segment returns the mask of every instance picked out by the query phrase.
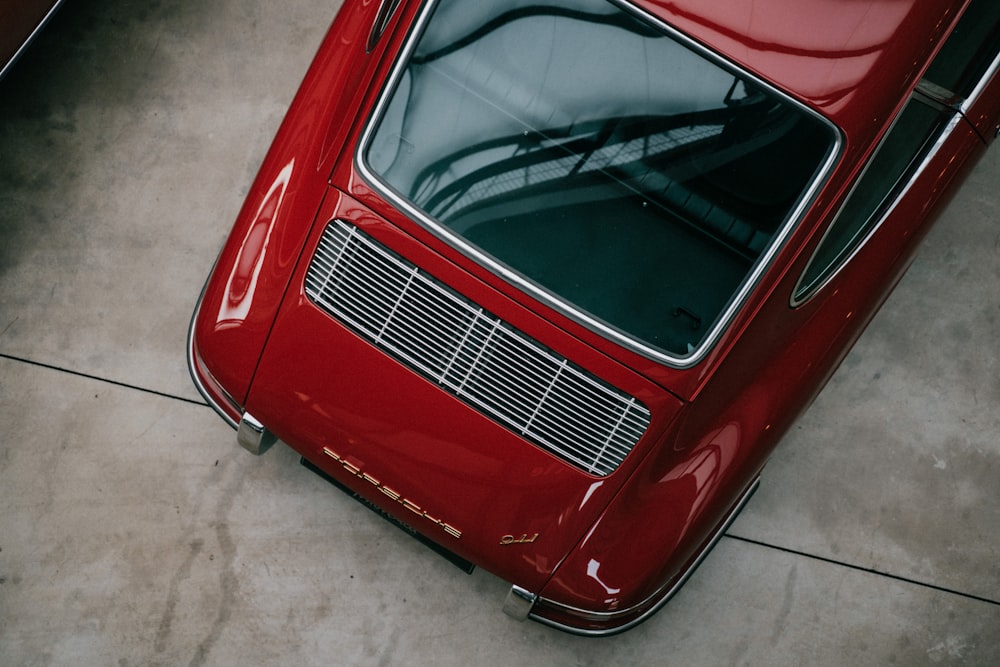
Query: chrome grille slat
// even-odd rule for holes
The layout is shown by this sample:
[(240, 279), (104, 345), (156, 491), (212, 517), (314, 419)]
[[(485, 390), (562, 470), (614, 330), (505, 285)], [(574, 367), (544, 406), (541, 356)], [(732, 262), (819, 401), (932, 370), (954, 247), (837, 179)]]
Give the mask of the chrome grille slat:
[(310, 264), (305, 281), (306, 294), (317, 306), (486, 416), (571, 464), (593, 474), (606, 475), (616, 470), (648, 428), (651, 413), (638, 400), (612, 387), (475, 304), (343, 220), (330, 221)]

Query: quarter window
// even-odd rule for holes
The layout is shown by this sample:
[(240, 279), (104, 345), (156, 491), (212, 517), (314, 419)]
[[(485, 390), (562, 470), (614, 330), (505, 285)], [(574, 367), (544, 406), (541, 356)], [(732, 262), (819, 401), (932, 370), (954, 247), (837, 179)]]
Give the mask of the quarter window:
[(965, 99), (972, 94), (1000, 50), (1000, 4), (995, 0), (974, 0), (928, 70), (927, 74), (887, 134), (811, 259), (794, 294), (793, 303), (802, 303), (832, 276), (870, 235), (901, 195), (939, 139), (961, 115)]

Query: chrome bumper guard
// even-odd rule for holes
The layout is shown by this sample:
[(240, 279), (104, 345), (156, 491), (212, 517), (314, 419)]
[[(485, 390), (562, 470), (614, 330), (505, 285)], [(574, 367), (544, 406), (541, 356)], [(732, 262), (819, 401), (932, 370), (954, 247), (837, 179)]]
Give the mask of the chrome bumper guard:
[(503, 612), (515, 620), (522, 621), (526, 620), (529, 616), (533, 608), (538, 596), (518, 586), (513, 585), (507, 596), (503, 605)]
[(276, 436), (266, 429), (258, 420), (248, 413), (244, 413), (239, 423), (237, 433), (237, 441), (242, 447), (251, 453), (258, 456), (266, 452), (277, 440)]

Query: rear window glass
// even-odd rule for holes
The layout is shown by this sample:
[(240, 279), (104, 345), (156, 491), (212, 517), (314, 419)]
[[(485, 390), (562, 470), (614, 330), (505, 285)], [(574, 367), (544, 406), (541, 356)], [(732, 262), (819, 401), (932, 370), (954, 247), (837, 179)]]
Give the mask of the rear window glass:
[(665, 29), (608, 0), (533, 0), (529, 2), (440, 0), (428, 8), (364, 138), (360, 164), (374, 184), (442, 237), (576, 319), (644, 353), (679, 361), (692, 357), (720, 328), (743, 296), (835, 147), (836, 134), (825, 121)]

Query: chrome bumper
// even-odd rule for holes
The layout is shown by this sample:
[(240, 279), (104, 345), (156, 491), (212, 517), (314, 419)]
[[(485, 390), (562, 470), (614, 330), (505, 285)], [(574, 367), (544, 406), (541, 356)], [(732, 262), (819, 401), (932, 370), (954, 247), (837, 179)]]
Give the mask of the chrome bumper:
[(255, 418), (245, 411), (238, 425), (237, 440), (242, 447), (251, 453), (258, 456), (266, 452), (277, 440), (276, 436), (269, 431)]
[[(760, 480), (759, 475), (744, 491), (689, 565), (673, 580), (642, 602), (627, 609), (606, 612), (578, 609), (543, 598), (515, 585), (511, 588), (504, 602), (503, 611), (509, 616), (518, 620), (531, 619), (554, 628), (574, 634), (589, 636), (605, 636), (623, 632), (634, 627), (650, 617), (662, 608), (683, 585), (707, 556), (735, 520), (759, 486)], [(536, 603), (540, 603), (540, 607), (558, 608), (606, 625), (605, 629), (586, 629), (551, 620), (543, 616), (541, 610), (535, 611)], [(627, 621), (618, 620), (644, 608), (646, 608)]]
[(528, 619), (536, 601), (539, 597), (518, 586), (514, 585), (510, 590), (503, 605), (503, 612), (515, 620), (522, 621)]

